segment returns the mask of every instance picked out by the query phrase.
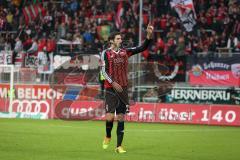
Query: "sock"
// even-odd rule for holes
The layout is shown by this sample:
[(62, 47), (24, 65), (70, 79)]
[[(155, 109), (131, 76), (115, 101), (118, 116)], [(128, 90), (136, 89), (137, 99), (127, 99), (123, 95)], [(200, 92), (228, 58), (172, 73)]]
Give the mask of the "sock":
[(117, 132), (117, 147), (118, 147), (122, 145), (123, 135), (124, 137), (124, 121), (118, 121)]
[(113, 126), (113, 121), (106, 121), (106, 136), (107, 138), (111, 138), (111, 133)]

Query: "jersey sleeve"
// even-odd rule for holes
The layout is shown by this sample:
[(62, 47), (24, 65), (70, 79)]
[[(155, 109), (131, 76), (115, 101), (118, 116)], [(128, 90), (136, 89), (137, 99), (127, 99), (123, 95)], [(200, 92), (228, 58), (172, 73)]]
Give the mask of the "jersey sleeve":
[(112, 79), (107, 72), (109, 71), (109, 64), (106, 51), (105, 49), (101, 54), (101, 58), (100, 56), (101, 60), (101, 70), (102, 74), (107, 81), (111, 84), (113, 81)]
[(126, 49), (128, 56), (129, 57), (138, 53), (142, 52), (147, 49), (151, 41), (151, 39), (149, 40), (150, 39), (145, 39), (145, 40), (141, 45), (136, 47), (126, 48)]

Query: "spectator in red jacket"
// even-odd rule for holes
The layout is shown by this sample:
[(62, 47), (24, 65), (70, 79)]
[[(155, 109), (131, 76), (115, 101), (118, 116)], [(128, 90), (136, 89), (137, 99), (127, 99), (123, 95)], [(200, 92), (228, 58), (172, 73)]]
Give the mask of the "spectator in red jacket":
[(48, 61), (50, 62), (50, 58), (49, 54), (51, 53), (55, 53), (54, 52), (56, 48), (56, 42), (54, 38), (52, 37), (51, 37), (47, 40), (46, 47), (46, 52)]
[(46, 47), (46, 45), (47, 41), (45, 37), (41, 38), (38, 42), (38, 51), (43, 51), (44, 47)]
[(157, 40), (155, 49), (155, 53), (156, 53), (160, 54), (164, 52), (165, 44), (162, 38), (160, 36)]

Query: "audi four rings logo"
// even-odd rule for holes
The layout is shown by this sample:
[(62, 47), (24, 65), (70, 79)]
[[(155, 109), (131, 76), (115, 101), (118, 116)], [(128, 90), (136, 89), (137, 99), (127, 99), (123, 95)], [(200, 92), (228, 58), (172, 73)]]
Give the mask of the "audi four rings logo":
[(49, 103), (46, 101), (28, 100), (14, 100), (12, 104), (13, 110), (17, 112), (26, 113), (30, 113), (37, 114), (41, 113), (48, 114), (50, 109)]

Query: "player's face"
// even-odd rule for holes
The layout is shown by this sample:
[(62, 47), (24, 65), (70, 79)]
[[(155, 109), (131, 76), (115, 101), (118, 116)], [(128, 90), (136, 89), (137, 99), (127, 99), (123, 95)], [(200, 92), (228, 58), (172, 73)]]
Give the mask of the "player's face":
[(114, 39), (114, 43), (115, 47), (119, 48), (120, 47), (122, 42), (122, 39), (121, 35), (116, 35)]

